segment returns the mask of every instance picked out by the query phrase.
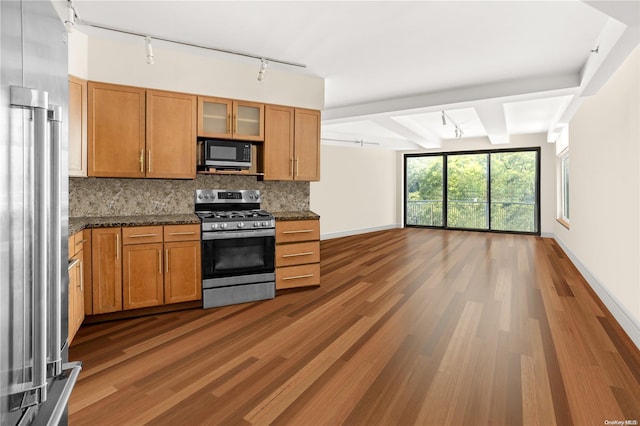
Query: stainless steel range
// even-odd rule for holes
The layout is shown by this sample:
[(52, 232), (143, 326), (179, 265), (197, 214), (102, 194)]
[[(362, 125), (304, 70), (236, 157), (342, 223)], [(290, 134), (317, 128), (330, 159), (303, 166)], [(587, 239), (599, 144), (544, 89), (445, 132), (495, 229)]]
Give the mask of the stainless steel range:
[(261, 199), (259, 190), (217, 190), (195, 190), (195, 211), (201, 220), (203, 296), (203, 307), (208, 308), (273, 298), (275, 294), (275, 221), (273, 216), (260, 208)]

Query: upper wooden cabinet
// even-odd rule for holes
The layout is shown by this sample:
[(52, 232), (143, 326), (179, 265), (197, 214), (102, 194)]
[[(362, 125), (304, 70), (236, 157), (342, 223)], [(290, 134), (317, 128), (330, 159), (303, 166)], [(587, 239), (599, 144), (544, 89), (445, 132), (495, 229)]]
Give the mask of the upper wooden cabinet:
[(88, 176), (104, 177), (195, 178), (195, 116), (197, 112), (197, 97), (190, 95), (102, 83), (88, 82), (88, 89), (88, 164)]
[(154, 178), (181, 178), (194, 179), (196, 171), (196, 128), (197, 100), (195, 96), (169, 92), (147, 90), (146, 121), (147, 177)]
[(76, 177), (87, 177), (87, 81), (73, 76), (69, 76), (69, 176)]
[(264, 104), (219, 98), (209, 97), (198, 97), (198, 136), (205, 137), (243, 140), (250, 141), (264, 141)]
[(267, 105), (265, 111), (265, 133), (264, 162), (265, 180), (285, 180), (318, 181), (320, 177), (320, 111), (272, 105)]
[(144, 89), (102, 83), (88, 82), (88, 175), (99, 177), (145, 177), (144, 165), (145, 149), (145, 110), (146, 102)]

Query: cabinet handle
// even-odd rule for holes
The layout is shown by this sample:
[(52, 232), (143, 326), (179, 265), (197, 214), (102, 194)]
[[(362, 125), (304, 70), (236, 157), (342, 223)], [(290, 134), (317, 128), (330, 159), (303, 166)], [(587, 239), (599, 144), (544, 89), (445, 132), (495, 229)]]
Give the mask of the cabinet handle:
[(304, 275), (297, 275), (299, 276), (286, 277), (282, 278), (283, 281), (288, 280), (300, 279), (305, 278), (310, 278), (314, 276), (314, 274), (308, 274)]
[(188, 232), (173, 232), (169, 234), (171, 235), (193, 235), (196, 233), (192, 231)]
[(119, 241), (119, 233), (117, 233), (116, 236), (116, 259), (118, 259), (120, 258)]
[(151, 153), (151, 151), (149, 148), (148, 153), (148, 173), (151, 173), (152, 171)]
[(140, 157), (139, 158), (140, 168), (140, 172), (143, 173), (144, 173), (144, 149), (141, 149)]
[(302, 256), (312, 255), (315, 253), (313, 252), (304, 252), (302, 253), (298, 253), (282, 255), (283, 258), (295, 257)]
[(232, 133), (232, 127), (231, 114), (229, 113), (227, 117), (227, 122), (226, 133)]
[(83, 244), (88, 241), (85, 239), (82, 240), (75, 243), (76, 246)]
[(80, 288), (81, 292), (83, 292), (84, 282), (83, 263), (85, 262), (80, 262)]
[(80, 261), (80, 259), (75, 259), (68, 265), (68, 269), (69, 271), (73, 269)]
[(157, 249), (158, 255), (159, 268), (158, 269), (158, 274), (162, 274), (162, 254), (160, 249)]
[(233, 114), (232, 127), (232, 134), (235, 134), (237, 130), (237, 115), (235, 114)]
[(149, 237), (153, 237), (159, 235), (155, 233), (150, 233), (148, 234), (139, 234), (129, 235), (128, 238), (136, 238)]
[(299, 230), (283, 231), (282, 234), (292, 234), (305, 233), (309, 233), (314, 231), (311, 229), (306, 229), (304, 230)]
[(169, 249), (166, 249), (165, 252), (165, 257), (166, 273), (169, 273)]

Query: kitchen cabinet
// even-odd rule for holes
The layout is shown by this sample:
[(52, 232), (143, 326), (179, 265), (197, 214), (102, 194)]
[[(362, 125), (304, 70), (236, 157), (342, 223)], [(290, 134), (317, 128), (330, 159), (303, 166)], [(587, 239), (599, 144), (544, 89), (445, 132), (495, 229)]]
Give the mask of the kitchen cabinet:
[(81, 231), (69, 237), (69, 256), (68, 273), (69, 277), (68, 286), (68, 334), (69, 342), (71, 342), (83, 322), (85, 315), (85, 297), (84, 293), (85, 285), (85, 274), (86, 266), (85, 253), (83, 249), (85, 241), (83, 237), (83, 232)]
[(276, 220), (276, 289), (282, 289), (320, 285), (320, 235), (319, 220), (302, 220), (284, 221)]
[(198, 97), (198, 136), (203, 137), (230, 139), (249, 141), (264, 141), (264, 104), (246, 101), (209, 97)]
[(69, 176), (74, 177), (87, 177), (87, 81), (73, 76), (69, 76)]
[(200, 225), (196, 224), (178, 225), (137, 226), (118, 228), (97, 228), (93, 230), (93, 261), (96, 266), (93, 275), (93, 314), (101, 314), (192, 301), (201, 300), (201, 268)]
[(163, 251), (163, 231), (162, 226), (149, 226), (147, 227), (128, 227), (122, 229), (123, 248), (122, 246), (123, 260), (123, 310), (136, 309), (164, 304), (162, 259)]
[(197, 110), (197, 97), (190, 95), (103, 83), (88, 82), (88, 175), (98, 177), (160, 178), (195, 179), (196, 131), (195, 123)]
[(164, 303), (169, 304), (196, 300), (200, 300), (202, 296), (200, 225), (175, 225), (175, 226), (164, 226), (165, 273), (164, 280)]
[(146, 91), (140, 88), (93, 82), (88, 82), (88, 175), (96, 177), (145, 177), (144, 165), (145, 151), (145, 123)]
[(196, 171), (196, 124), (197, 104), (195, 96), (177, 93), (147, 90), (146, 121), (146, 139), (147, 161), (146, 177), (153, 178), (194, 179)]
[(267, 105), (265, 109), (265, 128), (264, 161), (265, 180), (285, 180), (316, 181), (320, 180), (320, 111), (272, 105)]
[(121, 246), (121, 228), (118, 227), (114, 228), (96, 228), (92, 230), (91, 238), (92, 242), (92, 309), (94, 315), (118, 311), (122, 310), (122, 269)]

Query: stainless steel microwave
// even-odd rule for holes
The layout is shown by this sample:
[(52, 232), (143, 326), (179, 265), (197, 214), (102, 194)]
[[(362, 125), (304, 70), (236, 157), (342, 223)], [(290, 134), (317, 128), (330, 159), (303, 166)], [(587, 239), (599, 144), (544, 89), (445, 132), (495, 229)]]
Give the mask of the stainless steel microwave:
[(252, 162), (252, 147), (250, 143), (225, 140), (209, 139), (199, 140), (199, 157), (198, 162), (200, 166), (211, 167), (219, 169), (233, 169), (238, 170), (251, 168)]

